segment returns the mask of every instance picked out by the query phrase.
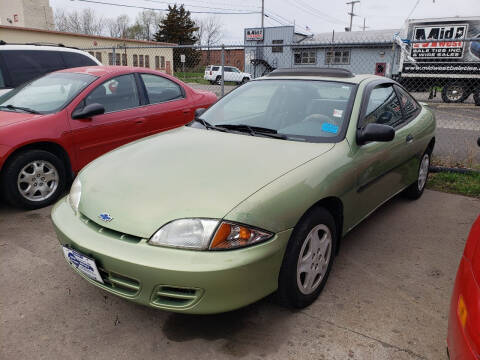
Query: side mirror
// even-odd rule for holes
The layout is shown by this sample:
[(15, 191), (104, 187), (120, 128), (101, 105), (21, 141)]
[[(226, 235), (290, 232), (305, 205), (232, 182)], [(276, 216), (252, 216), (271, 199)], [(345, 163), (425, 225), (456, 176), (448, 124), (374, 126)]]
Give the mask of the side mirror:
[(206, 110), (205, 108), (197, 108), (195, 111), (195, 118), (199, 118)]
[(85, 108), (75, 110), (72, 114), (72, 118), (75, 119), (81, 119), (90, 118), (96, 115), (104, 114), (105, 110), (104, 106), (98, 103), (93, 103), (83, 107)]
[(367, 142), (372, 141), (387, 142), (393, 140), (395, 136), (395, 132), (394, 128), (388, 125), (375, 123), (368, 123), (364, 128), (357, 131), (357, 141), (359, 145), (363, 145)]

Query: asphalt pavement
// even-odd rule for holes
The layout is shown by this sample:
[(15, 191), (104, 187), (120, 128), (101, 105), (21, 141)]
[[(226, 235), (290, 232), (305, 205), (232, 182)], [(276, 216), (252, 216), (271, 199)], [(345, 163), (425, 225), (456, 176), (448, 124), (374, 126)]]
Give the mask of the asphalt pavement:
[(456, 271), (469, 229), (480, 212), (480, 200), (426, 190), (421, 200), (411, 202), (398, 197), (387, 203), (345, 238), (328, 282), (322, 294), (314, 304), (303, 310), (288, 310), (277, 305), (272, 296), (238, 311), (210, 316), (195, 316), (175, 314), (140, 306), (112, 295), (88, 283), (71, 269), (65, 261), (50, 221), (50, 208), (32, 211), (19, 211), (0, 203), (0, 359), (218, 359), (446, 359), (445, 342), (449, 302)]

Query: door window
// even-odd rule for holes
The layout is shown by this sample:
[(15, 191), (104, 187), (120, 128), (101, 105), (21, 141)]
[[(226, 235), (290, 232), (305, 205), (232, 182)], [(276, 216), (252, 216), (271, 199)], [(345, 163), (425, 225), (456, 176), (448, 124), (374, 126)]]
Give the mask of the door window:
[(369, 98), (364, 123), (376, 123), (389, 125), (395, 128), (401, 125), (404, 121), (399, 101), (391, 83), (388, 86), (382, 85), (375, 87), (372, 91)]
[(139, 98), (136, 83), (133, 74), (126, 75), (122, 75), (111, 79), (98, 86), (85, 98), (85, 106), (94, 103), (99, 103), (105, 107), (105, 113), (113, 112), (133, 108), (139, 106)]
[(160, 76), (149, 74), (141, 74), (141, 78), (144, 82), (148, 97), (151, 104), (159, 103), (176, 99), (183, 98), (183, 94), (179, 85), (170, 80)]
[(420, 107), (418, 103), (403, 89), (397, 86), (395, 86), (396, 90), (397, 90), (401, 105), (404, 112), (404, 115), (407, 120), (409, 120), (414, 117), (419, 113), (420, 109)]
[(10, 74), (10, 78), (12, 82), (12, 87), (16, 87), (43, 74), (65, 68), (65, 66), (60, 52), (56, 51), (50, 51), (40, 50), (36, 51), (32, 50), (9, 50), (2, 52), (2, 55), (6, 69)]

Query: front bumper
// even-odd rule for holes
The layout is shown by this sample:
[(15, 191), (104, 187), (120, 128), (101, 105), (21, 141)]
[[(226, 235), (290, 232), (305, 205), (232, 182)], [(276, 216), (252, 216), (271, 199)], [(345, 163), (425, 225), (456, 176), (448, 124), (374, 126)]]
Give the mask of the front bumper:
[(268, 242), (243, 249), (228, 251), (194, 251), (152, 246), (147, 243), (147, 238), (132, 242), (129, 238), (121, 239), (119, 233), (104, 229), (95, 224), (83, 221), (80, 215), (75, 214), (65, 198), (57, 203), (52, 211), (52, 219), (60, 244), (73, 248), (94, 259), (98, 266), (106, 283), (101, 284), (77, 272), (93, 284), (119, 296), (147, 306), (178, 312), (203, 314), (224, 312), (245, 306), (262, 298), (275, 291), (278, 285), (278, 276), (291, 229), (277, 234)]

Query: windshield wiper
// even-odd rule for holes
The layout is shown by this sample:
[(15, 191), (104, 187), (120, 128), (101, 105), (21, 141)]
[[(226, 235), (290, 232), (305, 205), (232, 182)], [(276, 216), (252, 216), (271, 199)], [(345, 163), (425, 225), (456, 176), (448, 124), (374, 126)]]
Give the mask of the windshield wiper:
[(219, 127), (244, 132), (249, 132), (253, 136), (259, 135), (264, 136), (281, 139), (287, 139), (287, 136), (283, 134), (279, 134), (275, 129), (268, 128), (255, 126), (251, 126), (246, 124), (221, 124), (216, 126)]
[(26, 107), (15, 106), (11, 104), (8, 105), (1, 105), (0, 108), (5, 108), (13, 110), (19, 110), (30, 113), (35, 114), (39, 114), (41, 113), (33, 109)]
[(207, 130), (212, 129), (218, 131), (225, 132), (229, 131), (227, 129), (218, 127), (209, 123), (203, 119), (199, 118), (196, 118), (190, 123), (197, 122), (203, 125)]

